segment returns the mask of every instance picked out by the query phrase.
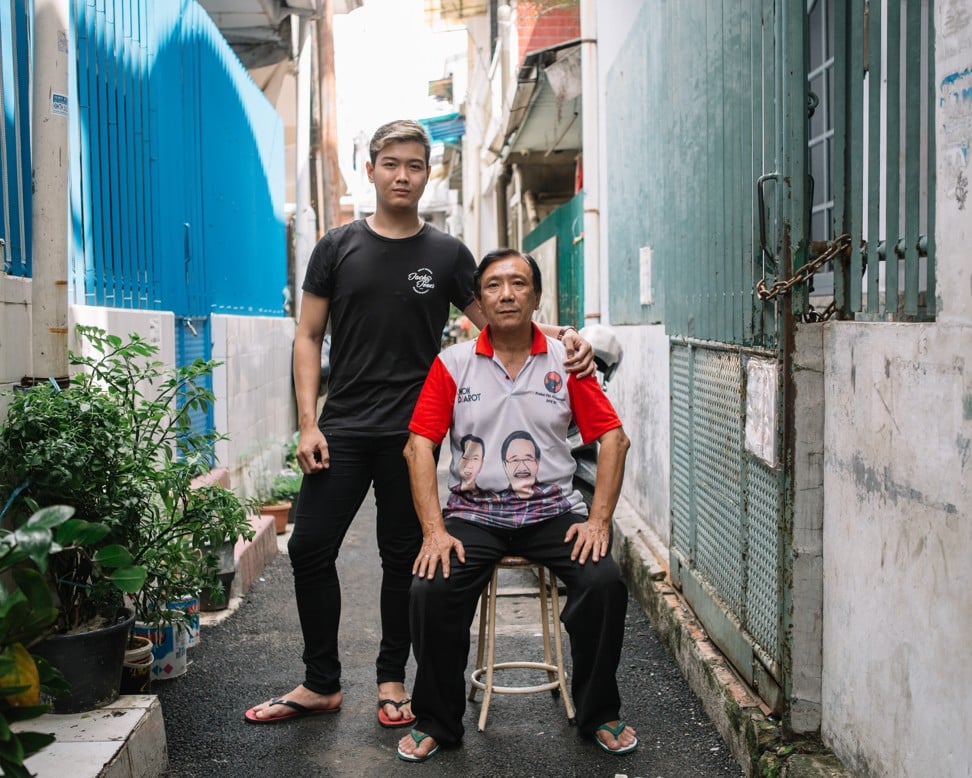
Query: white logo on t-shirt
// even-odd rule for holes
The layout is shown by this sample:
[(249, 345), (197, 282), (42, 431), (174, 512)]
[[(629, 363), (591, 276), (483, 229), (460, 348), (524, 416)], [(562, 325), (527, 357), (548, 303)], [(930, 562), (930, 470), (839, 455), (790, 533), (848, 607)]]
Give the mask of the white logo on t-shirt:
[(417, 294), (424, 294), (435, 288), (432, 278), (432, 271), (426, 268), (421, 268), (409, 275), (409, 280), (414, 282), (413, 289)]

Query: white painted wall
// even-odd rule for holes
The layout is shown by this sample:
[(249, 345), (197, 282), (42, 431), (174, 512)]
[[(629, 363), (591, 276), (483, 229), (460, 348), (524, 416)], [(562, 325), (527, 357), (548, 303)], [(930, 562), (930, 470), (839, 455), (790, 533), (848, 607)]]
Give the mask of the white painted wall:
[(69, 332), (68, 345), (70, 350), (77, 353), (84, 353), (84, 343), (78, 339), (74, 331), (76, 324), (98, 327), (111, 334), (123, 337), (129, 334), (137, 333), (160, 349), (155, 358), (168, 364), (174, 364), (176, 347), (174, 330), (175, 318), (172, 312), (99, 307), (78, 305), (69, 305)]
[(661, 325), (655, 326), (617, 326), (613, 328), (624, 349), (623, 361), (608, 386), (607, 392), (619, 415), (631, 442), (627, 458), (622, 496), (666, 547), (670, 541), (670, 467), (669, 341)]
[(244, 496), (255, 496), (268, 486), (273, 477), (282, 467), (282, 448), (296, 429), (296, 409), (291, 377), (294, 320), (286, 317), (248, 317), (213, 315), (213, 358), (225, 363), (214, 371), (214, 392), (216, 399), (214, 418), (216, 429), (230, 438), (217, 446), (217, 460), (229, 470), (231, 482)]
[(972, 171), (968, 155), (972, 123), (972, 21), (965, 2), (936, 3), (938, 108), (937, 133), (936, 253), (939, 284), (937, 324), (831, 324), (826, 327), (824, 547), (823, 736), (844, 763), (862, 775), (972, 777), (972, 665), (966, 660), (972, 639), (972, 389), (972, 217), (967, 184)]

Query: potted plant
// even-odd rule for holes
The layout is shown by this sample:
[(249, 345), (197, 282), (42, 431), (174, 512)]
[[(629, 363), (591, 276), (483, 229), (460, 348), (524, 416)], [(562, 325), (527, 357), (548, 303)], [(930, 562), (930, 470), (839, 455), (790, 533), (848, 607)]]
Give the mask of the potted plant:
[(98, 528), (99, 538), (86, 534), (77, 543), (85, 552), (65, 557), (66, 571), (58, 569), (58, 582), (67, 582), (71, 591), (58, 591), (59, 631), (70, 632), (94, 613), (108, 619), (119, 603), (121, 590), (132, 593), (137, 618), (154, 623), (167, 623), (179, 616), (170, 612), (167, 604), (218, 583), (214, 556), (207, 547), (241, 536), (253, 537), (245, 506), (231, 491), (218, 486), (193, 489), (193, 481), (209, 469), (218, 434), (192, 430), (190, 413), (207, 409), (214, 396), (200, 381), (216, 364), (200, 360), (174, 369), (155, 359), (158, 347), (133, 334), (126, 341), (95, 327), (77, 327), (82, 353), (70, 352), (71, 363), (78, 369), (65, 389), (43, 384), (13, 396), (5, 425), (0, 431), (0, 501), (8, 499), (13, 484), (19, 492), (17, 510), (23, 514), (27, 507), (65, 502), (74, 506), (78, 518)]
[[(51, 632), (58, 615), (50, 590), (44, 578), (51, 547), (55, 545), (54, 531), (70, 519), (74, 509), (64, 506), (53, 506), (33, 513), (17, 529), (0, 529), (0, 730), (5, 734), (0, 752), (0, 774), (17, 778), (27, 778), (31, 773), (22, 765), (25, 759), (55, 740), (54, 735), (10, 727), (16, 722), (26, 722), (50, 711), (50, 705), (41, 702), (41, 693), (54, 694), (66, 688), (64, 678), (42, 658), (31, 654), (29, 649)], [(2, 520), (8, 504), (0, 514)]]
[(262, 514), (271, 514), (274, 518), (277, 535), (286, 532), (291, 513), (299, 492), (303, 474), (288, 469), (280, 472), (273, 479), (268, 498), (261, 509)]
[(253, 532), (249, 517), (252, 512), (248, 502), (240, 499), (232, 491), (215, 483), (193, 487), (192, 482), (198, 474), (191, 460), (184, 460), (182, 468), (173, 468), (169, 478), (160, 484), (161, 506), (142, 523), (142, 534), (134, 559), (147, 568), (147, 581), (134, 599), (140, 630), (151, 637), (158, 647), (153, 674), (154, 679), (175, 677), (185, 671), (185, 653), (195, 617), (180, 605), (186, 600), (199, 597), (204, 591), (211, 600), (225, 597), (225, 564), (221, 558), (226, 547), (232, 548), (239, 537), (252, 538)]
[(286, 532), (288, 522), (293, 521), (293, 513), (303, 476), (297, 463), (296, 452), (298, 433), (295, 433), (284, 447), (284, 468), (269, 480), (269, 485), (259, 491), (262, 515), (268, 515), (273, 517), (277, 534)]
[(54, 535), (44, 575), (57, 611), (51, 636), (35, 649), (65, 673), (72, 693), (54, 699), (55, 712), (81, 712), (112, 701), (118, 694), (125, 635), (132, 625), (133, 614), (123, 608), (122, 594), (136, 592), (145, 580), (145, 569), (135, 564), (122, 528), (130, 520), (147, 490), (126, 471), (127, 453), (112, 442), (124, 415), (104, 393), (93, 394), (73, 387), (63, 390), (53, 385), (45, 385), (14, 395), (0, 434), (0, 496), (9, 526), (20, 530), (39, 507), (65, 502), (74, 502), (74, 517), (51, 529)]

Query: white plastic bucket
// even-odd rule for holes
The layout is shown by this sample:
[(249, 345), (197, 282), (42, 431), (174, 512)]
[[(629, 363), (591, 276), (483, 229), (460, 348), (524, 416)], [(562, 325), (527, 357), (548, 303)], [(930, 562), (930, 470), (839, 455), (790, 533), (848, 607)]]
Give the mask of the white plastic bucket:
[(135, 634), (147, 636), (153, 642), (153, 651), (152, 676), (153, 680), (163, 680), (178, 677), (186, 673), (187, 666), (188, 632), (183, 622), (175, 621), (171, 623), (157, 626), (136, 623), (134, 630)]

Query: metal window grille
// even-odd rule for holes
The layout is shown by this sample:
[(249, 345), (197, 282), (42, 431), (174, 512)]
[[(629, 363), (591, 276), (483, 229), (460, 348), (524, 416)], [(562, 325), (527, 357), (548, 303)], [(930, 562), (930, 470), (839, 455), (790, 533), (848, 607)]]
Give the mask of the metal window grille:
[(934, 206), (935, 186), (934, 51), (933, 3), (929, 0), (856, 0), (834, 4), (835, 88), (833, 178), (834, 182), (833, 233), (851, 235), (851, 254), (834, 278), (834, 296), (838, 308), (846, 317), (903, 321), (935, 318)]

